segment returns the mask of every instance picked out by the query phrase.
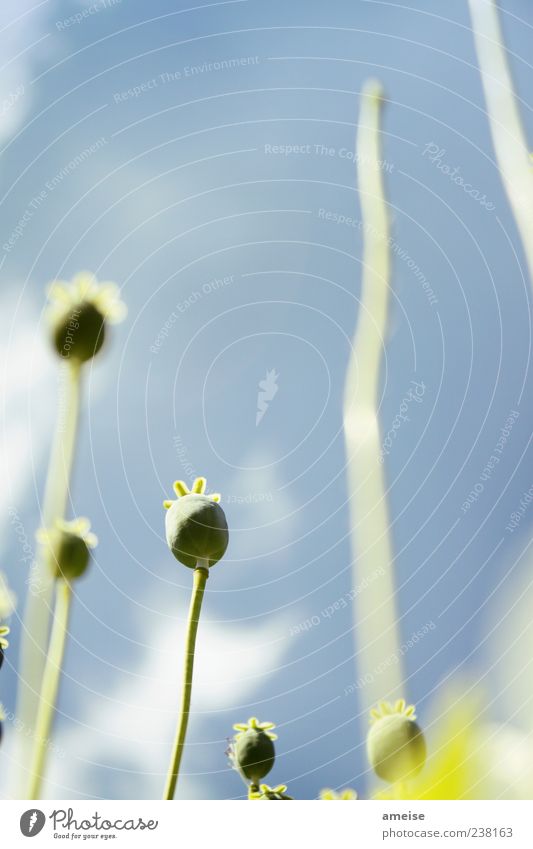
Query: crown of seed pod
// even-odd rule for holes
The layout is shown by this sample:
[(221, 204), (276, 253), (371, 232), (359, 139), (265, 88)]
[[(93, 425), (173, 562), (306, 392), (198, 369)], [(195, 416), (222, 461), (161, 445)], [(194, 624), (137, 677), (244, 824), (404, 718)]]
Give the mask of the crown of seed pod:
[(319, 800), (357, 800), (357, 792), (351, 788), (345, 788), (338, 792), (330, 788), (324, 788), (319, 795)]
[(71, 521), (57, 520), (52, 530), (41, 530), (37, 532), (38, 541), (49, 547), (49, 562), (55, 577), (70, 581), (79, 578), (87, 569), (90, 559), (90, 550), (96, 546), (98, 541), (96, 536), (90, 530), (90, 520), (81, 517)]
[(53, 347), (60, 357), (83, 363), (95, 356), (101, 348), (105, 340), (107, 323), (118, 323), (125, 317), (126, 308), (119, 296), (119, 290), (116, 284), (110, 282), (98, 283), (96, 277), (87, 271), (76, 275), (70, 284), (64, 281), (56, 281), (49, 286), (48, 295), (50, 303), (47, 313)]
[(195, 480), (190, 491), (183, 481), (176, 481), (173, 485), (178, 500), (164, 500), (164, 506), (167, 510), (165, 521), (167, 544), (178, 561), (190, 568), (196, 568), (198, 561), (207, 562), (210, 568), (223, 557), (228, 545), (228, 528), (224, 512), (219, 503), (220, 494), (205, 494), (206, 478), (200, 477)]
[(367, 739), (367, 753), (369, 761), (376, 774), (384, 780), (391, 783), (404, 781), (415, 777), (423, 768), (426, 758), (426, 745), (423, 733), (416, 721), (414, 705), (406, 706), (405, 700), (399, 700), (393, 705), (387, 702), (381, 702), (377, 708), (371, 711), (371, 726)]
[(293, 798), (286, 793), (287, 787), (286, 785), (278, 785), (273, 788), (266, 784), (262, 784), (250, 790), (248, 798), (250, 800), (293, 800)]
[[(14, 594), (9, 588), (5, 574), (0, 571), (0, 620), (8, 618), (14, 611), (16, 604), (16, 598)], [(7, 638), (10, 632), (8, 625), (0, 625), (0, 670), (4, 660), (4, 652), (9, 644)]]
[(240, 723), (232, 726), (237, 731), (230, 749), (230, 759), (233, 767), (247, 780), (254, 786), (253, 791), (258, 793), (260, 781), (273, 769), (275, 759), (274, 741), (278, 738), (272, 731), (276, 726), (270, 722), (259, 723), (256, 718), (252, 717), (245, 723)]

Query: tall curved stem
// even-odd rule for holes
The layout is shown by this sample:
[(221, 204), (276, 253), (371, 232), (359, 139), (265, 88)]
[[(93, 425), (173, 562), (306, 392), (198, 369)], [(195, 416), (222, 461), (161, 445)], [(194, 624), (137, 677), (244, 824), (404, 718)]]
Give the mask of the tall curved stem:
[[(28, 580), (29, 590), (27, 596), (20, 640), (19, 677), (16, 714), (22, 733), (19, 739), (23, 748), (20, 759), (23, 764), (28, 760), (28, 747), (35, 730), (35, 723), (39, 697), (46, 659), (45, 647), (48, 643), (54, 582), (47, 560), (46, 548), (40, 546)], [(42, 527), (50, 530), (57, 518), (64, 518), (68, 500), (79, 425), (81, 389), (81, 365), (72, 359), (62, 364), (58, 409), (55, 435), (48, 468), (41, 520)]]
[(64, 579), (58, 579), (56, 589), (56, 601), (49, 648), (43, 674), (42, 685), (38, 707), (33, 740), (33, 750), (31, 762), (28, 794), (27, 798), (32, 800), (39, 799), (46, 765), (46, 757), (51, 737), (51, 732), (55, 710), (64, 655), (70, 615), (72, 592), (70, 585)]
[(357, 139), (359, 193), (364, 236), (362, 292), (356, 330), (345, 384), (344, 417), (353, 559), (353, 588), (356, 610), (358, 671), (365, 681), (362, 707), (369, 707), (381, 698), (400, 697), (403, 678), (395, 594), (394, 563), (384, 471), (380, 456), (380, 429), (378, 415), (380, 370), (387, 331), (390, 295), (390, 231), (381, 164), (380, 120), (384, 96), (379, 82), (368, 81), (362, 93)]
[(192, 595), (189, 610), (187, 627), (183, 679), (181, 703), (179, 717), (169, 770), (166, 783), (164, 799), (171, 801), (174, 797), (186, 736), (190, 710), (196, 641), (199, 619), (206, 582), (209, 574), (207, 562), (199, 561), (194, 571)]

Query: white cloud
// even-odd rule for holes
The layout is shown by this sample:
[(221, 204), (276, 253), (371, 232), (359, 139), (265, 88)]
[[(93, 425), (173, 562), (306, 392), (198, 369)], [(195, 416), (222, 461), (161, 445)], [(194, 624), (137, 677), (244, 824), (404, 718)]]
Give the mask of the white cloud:
[(2, 393), (2, 410), (0, 422), (0, 474), (3, 484), (0, 490), (0, 514), (5, 522), (10, 509), (22, 513), (21, 500), (42, 461), (45, 450), (50, 441), (55, 415), (55, 404), (49, 402), (56, 392), (56, 372), (45, 342), (37, 329), (38, 316), (34, 306), (17, 307), (15, 296), (4, 296), (0, 301), (0, 362)]
[(5, 0), (0, 6), (0, 43), (2, 59), (2, 72), (0, 76), (0, 141), (9, 138), (19, 127), (29, 111), (31, 92), (31, 82), (36, 61), (44, 52), (51, 41), (46, 25), (50, 11), (50, 4), (46, 3), (36, 5), (34, 0)]

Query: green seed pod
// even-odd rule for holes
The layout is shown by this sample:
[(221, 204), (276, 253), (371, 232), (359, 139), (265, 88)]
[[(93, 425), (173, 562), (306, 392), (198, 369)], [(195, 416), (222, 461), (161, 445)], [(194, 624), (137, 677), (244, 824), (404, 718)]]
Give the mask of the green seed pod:
[(55, 578), (63, 578), (69, 581), (79, 578), (87, 569), (90, 559), (90, 549), (96, 547), (97, 539), (94, 534), (90, 532), (90, 522), (83, 517), (69, 522), (63, 521), (57, 521), (52, 531), (38, 531), (38, 540), (49, 547), (49, 561)]
[(49, 287), (50, 306), (48, 310), (48, 319), (53, 347), (60, 357), (82, 363), (88, 361), (98, 353), (104, 344), (107, 323), (121, 321), (126, 312), (124, 304), (120, 301), (118, 287), (113, 283), (98, 283), (93, 275), (87, 272), (82, 272), (74, 277), (70, 285), (58, 280)]
[(174, 488), (179, 497), (176, 501), (167, 501), (163, 504), (168, 510), (165, 521), (167, 543), (174, 556), (184, 565), (190, 568), (196, 568), (198, 561), (206, 561), (210, 567), (217, 563), (223, 556), (228, 546), (228, 528), (225, 515), (218, 502), (219, 495), (205, 495), (205, 478), (197, 478), (191, 492), (180, 480), (174, 484)]
[(10, 630), (8, 626), (0, 626), (0, 668), (1, 670), (4, 660), (4, 652), (9, 644), (6, 638), (9, 634)]
[(273, 723), (258, 723), (257, 718), (251, 717), (247, 724), (240, 724), (233, 726), (239, 732), (235, 737), (232, 749), (232, 759), (234, 767), (253, 785), (257, 785), (273, 768), (275, 760), (275, 752), (274, 741), (278, 737), (270, 731), (275, 727)]
[(52, 342), (57, 353), (64, 358), (74, 359), (82, 363), (93, 358), (100, 350), (105, 340), (105, 318), (95, 305), (89, 302), (81, 302), (71, 309), (66, 309), (63, 314), (57, 315), (52, 326)]
[(393, 706), (386, 702), (380, 703), (379, 709), (372, 711), (372, 724), (367, 739), (367, 753), (369, 761), (376, 774), (382, 779), (391, 783), (408, 780), (416, 777), (423, 767), (426, 759), (426, 745), (423, 733), (415, 719), (414, 706), (406, 707), (405, 700), (400, 700)]

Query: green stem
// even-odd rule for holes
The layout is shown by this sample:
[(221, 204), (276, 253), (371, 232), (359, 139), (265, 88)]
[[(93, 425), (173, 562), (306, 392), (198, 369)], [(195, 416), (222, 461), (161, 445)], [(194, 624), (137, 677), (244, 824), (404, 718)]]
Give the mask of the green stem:
[(56, 589), (56, 602), (49, 649), (43, 674), (42, 685), (36, 720), (31, 763), (28, 794), (27, 798), (32, 800), (39, 799), (46, 763), (46, 757), (51, 736), (51, 730), (54, 716), (68, 629), (72, 595), (71, 586), (65, 581), (59, 578)]
[[(358, 163), (358, 182), (364, 234), (362, 291), (356, 330), (345, 386), (344, 424), (346, 445), (353, 560), (353, 579), (357, 626), (359, 675), (369, 675), (369, 682), (362, 691), (362, 708), (368, 708), (382, 697), (397, 698), (402, 695), (403, 676), (395, 592), (393, 543), (391, 538), (385, 477), (380, 452), (381, 442), (378, 409), (380, 373), (387, 330), (390, 305), (390, 226), (381, 165), (380, 121), (384, 95), (379, 83), (369, 80), (362, 93), (357, 141)], [(382, 668), (387, 674), (380, 677)], [(364, 592), (357, 591), (364, 585)]]
[[(39, 547), (29, 580), (29, 590), (26, 600), (21, 639), (19, 665), (20, 670), (16, 714), (24, 734), (19, 740), (24, 749), (20, 757), (21, 762), (27, 762), (27, 747), (33, 733), (46, 656), (43, 648), (48, 644), (53, 587), (52, 572), (47, 561), (46, 549)], [(42, 512), (42, 527), (50, 529), (57, 518), (64, 518), (68, 500), (79, 422), (81, 387), (81, 366), (76, 360), (65, 361), (62, 367), (65, 378), (60, 395), (55, 435), (48, 468)]]
[(166, 783), (164, 800), (173, 800), (177, 783), (189, 719), (195, 651), (196, 639), (201, 608), (206, 583), (209, 573), (206, 561), (199, 561), (194, 571), (193, 587), (188, 617), (181, 703), (178, 725), (174, 742), (172, 756)]
[(500, 24), (498, 7), (494, 0), (469, 0), (472, 28), (494, 149), (496, 156), (496, 162), (521, 239), (530, 277), (530, 282), (533, 286), (533, 177), (529, 147), (509, 64)]
[(76, 360), (67, 361), (65, 370), (66, 378), (65, 401), (63, 406), (60, 399), (59, 411), (52, 455), (46, 484), (43, 511), (43, 521), (46, 528), (58, 517), (64, 517), (68, 498), (79, 420), (81, 385), (81, 364)]

